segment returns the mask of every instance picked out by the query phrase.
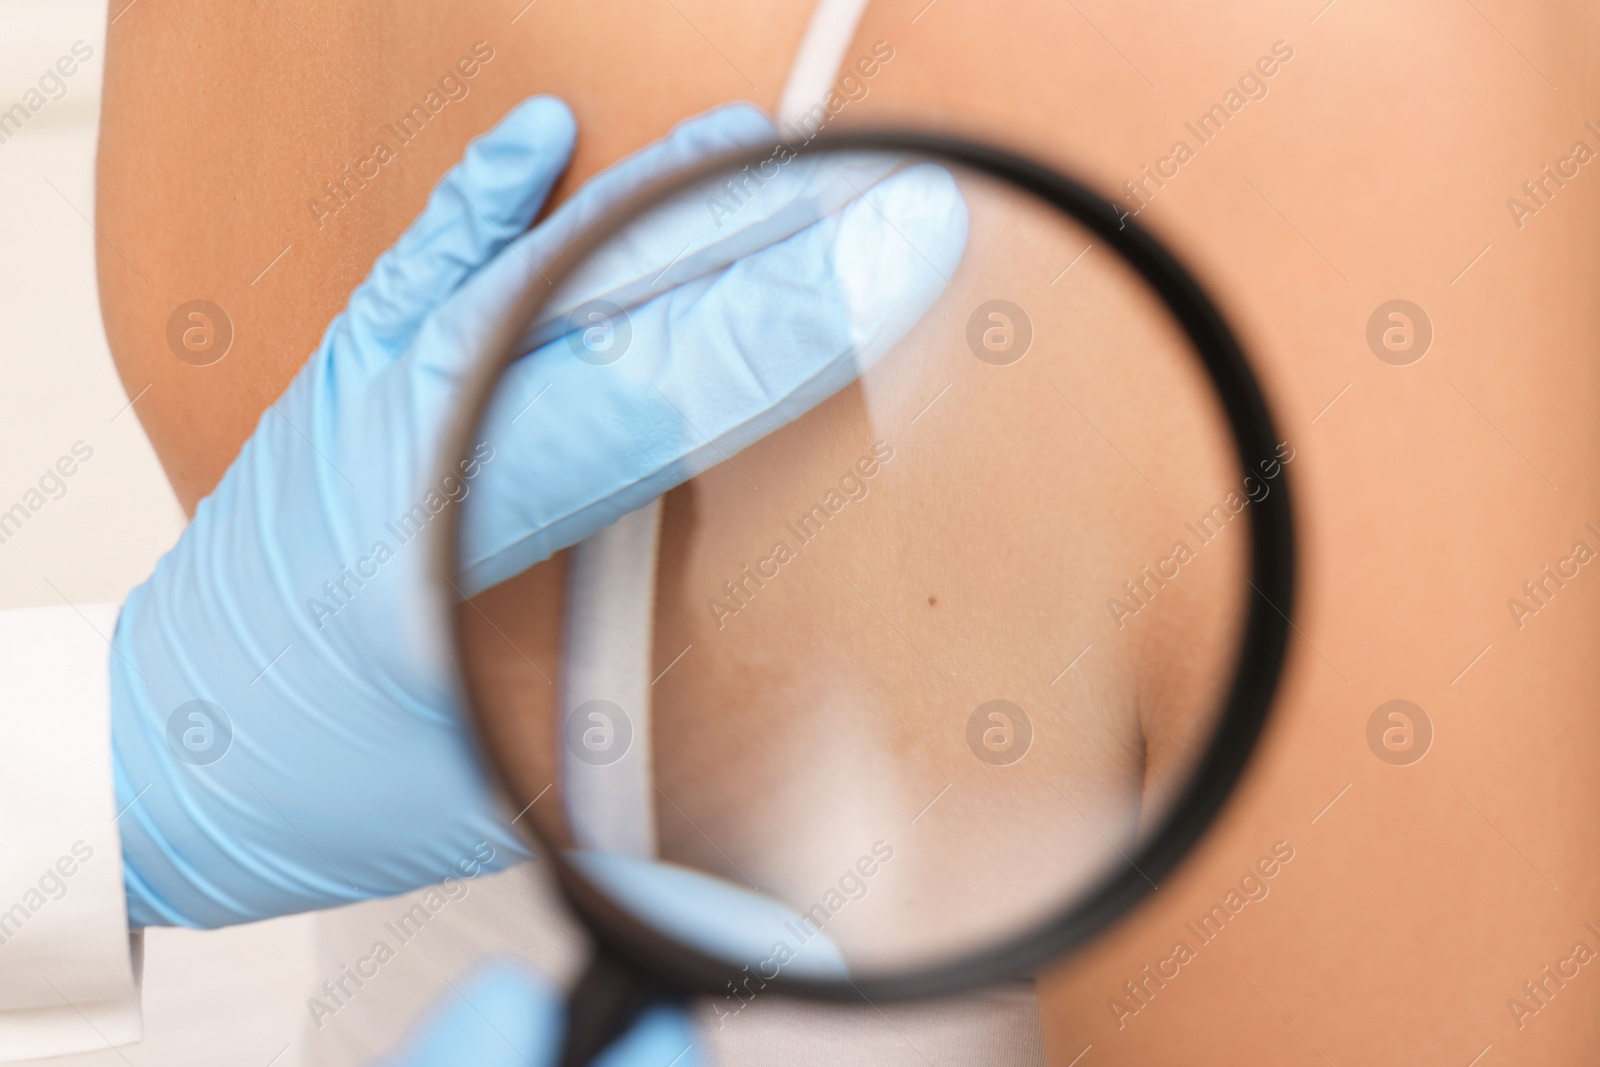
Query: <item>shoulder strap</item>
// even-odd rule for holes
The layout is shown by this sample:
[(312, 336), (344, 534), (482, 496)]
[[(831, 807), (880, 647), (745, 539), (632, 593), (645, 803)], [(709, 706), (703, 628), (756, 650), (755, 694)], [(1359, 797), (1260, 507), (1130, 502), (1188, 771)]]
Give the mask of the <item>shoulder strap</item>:
[[(661, 503), (659, 499), (573, 546), (567, 579), (560, 716), (563, 787), (568, 819), (577, 847), (641, 858), (657, 855), (651, 763), (650, 669)], [(776, 115), (780, 125), (792, 124), (827, 97), (868, 0), (819, 0), (790, 70)], [(623, 710), (627, 725), (595, 719), (593, 728), (629, 731), (628, 751), (613, 763), (600, 765), (581, 759), (564, 740), (572, 713), (592, 700), (607, 700)], [(605, 706), (594, 706), (584, 715), (607, 715)]]

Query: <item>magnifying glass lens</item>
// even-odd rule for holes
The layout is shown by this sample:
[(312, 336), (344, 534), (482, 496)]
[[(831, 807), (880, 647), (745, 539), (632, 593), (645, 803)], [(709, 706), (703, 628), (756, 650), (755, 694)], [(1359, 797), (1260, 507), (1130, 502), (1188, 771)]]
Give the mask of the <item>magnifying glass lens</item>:
[[(1114, 249), (1062, 210), (993, 176), (937, 156), (869, 150), (796, 155), (779, 149), (640, 207), (559, 274), (476, 426), (494, 453), (461, 506), (459, 640), (482, 731), (520, 818), (602, 901), (696, 952), (770, 976), (861, 981), (936, 967), (1026, 935), (1136, 868), (1141, 850), (1167, 823), (1214, 737), (1238, 666), (1251, 593), (1251, 513), (1280, 488), (1289, 449), (1244, 461), (1211, 375), (1169, 305)], [(543, 633), (560, 653), (541, 662), (525, 652)]]

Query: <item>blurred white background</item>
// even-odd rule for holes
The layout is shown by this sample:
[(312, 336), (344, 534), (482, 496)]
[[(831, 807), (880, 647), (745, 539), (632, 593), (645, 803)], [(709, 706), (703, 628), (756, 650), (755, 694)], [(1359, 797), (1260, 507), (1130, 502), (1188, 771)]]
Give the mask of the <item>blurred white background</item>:
[[(50, 604), (119, 601), (146, 576), (183, 529), (184, 518), (115, 374), (102, 329), (96, 294), (93, 173), (106, 16), (105, 0), (0, 0), (0, 112), (12, 106), (78, 40), (95, 53), (68, 82), (65, 96), (48, 104), (0, 146), (0, 502), (0, 511), (18, 499), (75, 440), (92, 446), (95, 456), (69, 481), (66, 496), (49, 504), (0, 547), (0, 608)], [(73, 1067), (300, 1067), (307, 995), (313, 987), (312, 919), (300, 917), (214, 932), (157, 929), (147, 933), (144, 981), (145, 1040), (142, 1044), (42, 1062)]]

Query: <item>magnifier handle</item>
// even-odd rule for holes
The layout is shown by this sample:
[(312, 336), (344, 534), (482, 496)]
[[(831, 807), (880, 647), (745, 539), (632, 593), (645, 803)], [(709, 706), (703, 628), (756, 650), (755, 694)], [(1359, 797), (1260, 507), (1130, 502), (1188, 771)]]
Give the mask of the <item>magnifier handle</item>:
[(646, 1010), (668, 998), (663, 989), (631, 967), (602, 945), (597, 945), (595, 953), (584, 972), (568, 996), (565, 1034), (559, 1067), (587, 1067), (616, 1040), (625, 1034)]

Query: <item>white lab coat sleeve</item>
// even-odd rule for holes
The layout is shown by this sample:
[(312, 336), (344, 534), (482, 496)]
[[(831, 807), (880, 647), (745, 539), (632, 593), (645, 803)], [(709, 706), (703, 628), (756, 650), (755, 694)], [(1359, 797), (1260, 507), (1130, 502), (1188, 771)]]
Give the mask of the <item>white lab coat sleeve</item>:
[(140, 944), (128, 929), (111, 755), (109, 645), (118, 611), (114, 604), (0, 610), (0, 1062), (103, 1049), (139, 1040), (142, 1034), (138, 981)]

